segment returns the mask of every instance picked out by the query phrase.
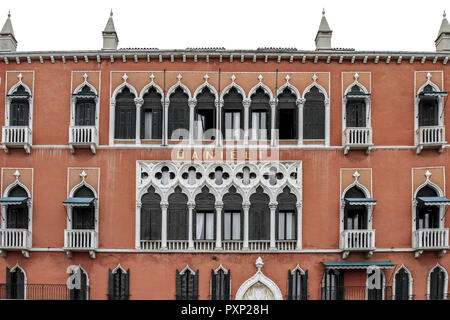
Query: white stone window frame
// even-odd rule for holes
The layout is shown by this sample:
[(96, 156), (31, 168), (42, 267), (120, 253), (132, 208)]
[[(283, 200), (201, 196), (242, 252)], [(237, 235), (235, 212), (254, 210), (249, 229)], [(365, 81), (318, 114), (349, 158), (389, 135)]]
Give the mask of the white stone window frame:
[[(32, 235), (33, 216), (33, 202), (30, 190), (23, 184), (19, 180), (19, 176), (15, 181), (9, 185), (7, 187), (3, 193), (3, 197), (8, 197), (9, 193), (14, 187), (19, 186), (23, 188), (26, 192), (28, 197), (27, 203), (28, 211), (28, 229), (27, 229), (30, 233)], [(2, 220), (1, 227), (2, 231), (7, 229), (7, 209), (9, 204), (1, 204), (1, 216)], [(32, 236), (30, 235), (29, 239), (30, 249), (32, 246)]]
[[(420, 99), (419, 95), (427, 85), (430, 85), (434, 91), (440, 92), (441, 90), (438, 85), (431, 81), (431, 74), (428, 74), (427, 78), (428, 78), (426, 82), (416, 91), (414, 99), (414, 143), (417, 148), (419, 144), (419, 134), (418, 134), (420, 126), (419, 125), (419, 107)], [(438, 121), (438, 126), (445, 126), (444, 117), (444, 97), (441, 95), (437, 97), (438, 103), (438, 112), (439, 116)]]
[[(224, 268), (222, 264), (220, 264), (219, 267), (214, 270), (214, 275), (217, 275), (220, 270), (222, 270), (225, 276), (226, 275), (227, 275), (230, 270), (225, 268)], [(231, 294), (232, 290), (231, 291), (232, 285), (232, 280), (230, 275), (229, 297), (231, 298)], [(210, 278), (210, 297), (212, 297), (212, 282)]]
[[(370, 94), (370, 93), (365, 86), (358, 82), (358, 78), (356, 78), (354, 82), (348, 86), (344, 92), (342, 99), (342, 145), (344, 146), (346, 143), (345, 131), (347, 127), (346, 122), (346, 110), (348, 100), (347, 95), (355, 85), (359, 87), (364, 94)], [(371, 101), (371, 96), (367, 96), (362, 100), (364, 100), (366, 107), (366, 124), (365, 128), (372, 128), (371, 123), (371, 108), (372, 110)]]
[[(147, 193), (148, 189), (153, 186), (156, 192), (161, 198), (161, 208), (165, 207), (167, 216), (168, 199), (170, 195), (174, 193), (176, 188), (180, 187), (182, 191), (188, 198), (187, 202), (188, 206), (195, 207), (195, 197), (202, 192), (202, 189), (206, 186), (215, 198), (216, 216), (216, 245), (220, 248), (219, 233), (222, 242), (222, 219), (223, 197), (228, 193), (231, 186), (236, 187), (236, 192), (242, 196), (243, 206), (250, 205), (250, 196), (255, 193), (258, 187), (262, 187), (265, 194), (267, 194), (273, 207), (271, 211), (271, 236), (275, 242), (275, 219), (275, 213), (278, 197), (287, 186), (297, 199), (296, 208), (297, 218), (296, 222), (297, 228), (296, 250), (301, 250), (302, 246), (302, 161), (291, 162), (287, 161), (278, 170), (283, 173), (284, 177), (280, 182), (273, 186), (263, 179), (264, 170), (272, 166), (278, 167), (271, 162), (261, 161), (257, 167), (259, 169), (256, 173), (256, 181), (246, 185), (240, 182), (235, 176), (244, 165), (254, 169), (254, 164), (244, 162), (230, 163), (225, 162), (221, 163), (209, 162), (200, 163), (182, 162), (166, 162), (138, 160), (136, 164), (136, 210), (135, 243), (136, 249), (141, 249), (140, 229), (141, 203), (142, 196)], [(182, 171), (192, 166), (197, 172), (201, 172), (203, 177), (197, 180), (193, 186), (181, 181)], [(228, 181), (219, 186), (207, 176), (218, 166), (222, 167), (229, 175)], [(167, 185), (163, 185), (153, 176), (164, 166), (168, 167), (170, 172), (174, 172), (175, 176)], [(241, 227), (244, 234), (249, 232), (244, 223)], [(144, 180), (140, 175), (144, 172), (149, 174)], [(294, 172), (298, 175), (295, 179), (290, 176)], [(163, 228), (161, 238), (164, 239), (164, 232), (168, 230)], [(192, 249), (193, 243), (192, 237), (190, 245)], [(192, 222), (188, 228), (192, 229)], [(221, 214), (218, 214), (219, 209)]]
[(15, 266), (13, 266), (10, 270), (10, 272), (14, 272), (18, 269), (21, 270), (24, 275), (24, 300), (27, 300), (27, 283), (28, 283), (27, 279), (27, 275), (24, 269), (20, 266), (18, 262), (17, 262)]
[(97, 130), (98, 133), (99, 131), (99, 126), (100, 104), (100, 96), (98, 92), (92, 84), (87, 81), (87, 77), (86, 76), (84, 82), (79, 85), (75, 89), (72, 93), (71, 100), (71, 104), (70, 115), (71, 113), (70, 122), (70, 127), (75, 126), (76, 109), (76, 105), (78, 98), (76, 95), (81, 92), (84, 87), (86, 86), (90, 88), (90, 89), (95, 95), (94, 102), (95, 100), (95, 126)]
[[(297, 118), (297, 136), (298, 136), (297, 140), (297, 144), (300, 145), (302, 144), (302, 139), (300, 139), (303, 133), (303, 109), (304, 99), (303, 99), (301, 94), (298, 89), (289, 82), (290, 78), (287, 74), (285, 80), (287, 81), (277, 90), (276, 105), (275, 112), (278, 112), (278, 107), (279, 95), (283, 93), (286, 89), (289, 89), (292, 94), (296, 96)], [(278, 135), (274, 138), (279, 141)]]
[[(89, 276), (85, 269), (79, 265), (74, 269), (71, 270), (74, 272), (76, 272), (79, 268), (86, 276), (86, 286), (87, 290), (86, 295), (86, 300), (90, 300), (90, 283)], [(70, 278), (70, 275), (69, 276)]]
[[(326, 147), (330, 146), (330, 99), (325, 88), (320, 85), (320, 84), (316, 82), (317, 78), (313, 76), (313, 83), (312, 83), (306, 87), (302, 94), (302, 97), (299, 104), (302, 122), (299, 126), (301, 128), (299, 131), (299, 145), (303, 145), (303, 142), (308, 141), (324, 141), (324, 146)], [(305, 99), (306, 94), (310, 92), (313, 87), (316, 87), (325, 97), (324, 101), (325, 113), (325, 139), (303, 139), (303, 121), (304, 117), (303, 116), (304, 106), (306, 102), (306, 97)]]
[[(75, 192), (80, 188), (84, 186), (91, 190), (93, 192), (95, 199), (93, 205), (94, 203), (94, 229), (98, 236), (99, 226), (99, 205), (98, 194), (94, 187), (89, 184), (84, 180), (72, 188), (69, 194), (69, 198), (75, 197), (74, 196)], [(66, 220), (67, 230), (74, 230), (72, 225), (73, 215), (73, 207), (72, 205), (68, 205), (66, 206), (67, 214)]]
[[(383, 270), (381, 268), (380, 270), (381, 282), (382, 296), (382, 300), (385, 300), (385, 293), (386, 277)], [(368, 295), (369, 291), (368, 286), (369, 285), (368, 272), (366, 272), (366, 281), (365, 296), (365, 300), (368, 300)], [(366, 271), (368, 271), (367, 269)]]
[[(140, 100), (139, 95), (135, 87), (127, 82), (128, 77), (125, 72), (122, 77), (123, 81), (120, 85), (116, 87), (110, 99), (110, 105), (109, 140), (109, 145), (112, 146), (115, 144), (115, 121), (116, 101), (117, 95), (121, 93), (127, 87), (135, 97), (134, 101), (136, 105), (136, 113), (138, 110), (137, 104), (143, 104), (143, 101)], [(135, 137), (135, 139), (124, 139), (130, 141), (135, 141), (139, 137)], [(136, 115), (136, 121), (137, 119), (138, 113)], [(136, 128), (140, 127), (136, 125)], [(123, 139), (117, 139), (120, 140), (125, 140)]]
[[(5, 98), (5, 126), (10, 127), (10, 113), (11, 103), (15, 99), (9, 95), (13, 94), (19, 87), (19, 86), (23, 86), (25, 90), (29, 95), (28, 99), (29, 107), (29, 118), (28, 127), (30, 130), (30, 145), (32, 145), (33, 137), (33, 113), (34, 97), (30, 88), (26, 84), (22, 82), (22, 76), (20, 72), (18, 77), (19, 81), (12, 86), (8, 92)], [(33, 74), (33, 82), (34, 80), (34, 72)]]
[(448, 273), (447, 271), (441, 264), (437, 263), (429, 272), (427, 278), (427, 300), (430, 300), (431, 290), (431, 274), (436, 268), (440, 268), (444, 273), (445, 274), (444, 287), (444, 293), (443, 291), (444, 298), (445, 300), (448, 293)]
[(392, 300), (395, 300), (396, 294), (396, 282), (395, 278), (398, 272), (402, 269), (404, 269), (407, 274), (409, 275), (408, 288), (408, 300), (413, 300), (413, 278), (412, 274), (408, 268), (403, 264), (394, 272), (393, 277), (393, 285)]

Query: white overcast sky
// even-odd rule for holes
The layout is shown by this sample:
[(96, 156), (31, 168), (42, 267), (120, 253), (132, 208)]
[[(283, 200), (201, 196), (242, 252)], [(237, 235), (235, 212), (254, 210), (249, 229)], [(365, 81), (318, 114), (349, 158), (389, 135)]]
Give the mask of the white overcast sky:
[(183, 49), (187, 47), (224, 47), (228, 49), (255, 49), (259, 47), (295, 47), (300, 50), (315, 50), (314, 40), (324, 7), (328, 22), (333, 31), (332, 47), (354, 48), (358, 50), (421, 51), (435, 51), (434, 41), (437, 36), (444, 10), (450, 15), (450, 0), (409, 1), (385, 0), (308, 0), (161, 0), (79, 0), (75, 1), (59, 0), (25, 0), (9, 1), (3, 0), (0, 9), (0, 23), (2, 27), (9, 9), (18, 45), (18, 51), (89, 50), (101, 49), (102, 43), (101, 32), (105, 26), (112, 7), (115, 26), (119, 37), (119, 48), (134, 47), (155, 47), (161, 49)]

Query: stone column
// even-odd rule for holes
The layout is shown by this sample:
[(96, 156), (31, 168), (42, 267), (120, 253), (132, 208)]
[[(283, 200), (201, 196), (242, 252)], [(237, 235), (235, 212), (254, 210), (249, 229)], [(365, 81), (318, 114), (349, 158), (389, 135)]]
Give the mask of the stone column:
[(218, 100), (220, 101), (215, 101), (216, 113), (216, 146), (222, 146), (222, 142), (224, 138), (222, 134), (222, 120), (221, 122), (222, 116), (223, 100)]
[(249, 115), (249, 109), (251, 104), (251, 100), (249, 99), (245, 99), (243, 100), (244, 112), (244, 144), (247, 145), (248, 145), (249, 137), (249, 120), (250, 122)]
[(163, 200), (160, 204), (162, 214), (162, 218), (161, 229), (162, 227), (161, 234), (161, 248), (163, 249), (167, 249), (167, 212), (169, 204), (168, 202), (164, 201)]
[(270, 212), (270, 248), (271, 250), (275, 250), (276, 248), (276, 236), (275, 223), (276, 211), (278, 203), (274, 202), (276, 203), (271, 203), (269, 204)]
[(302, 248), (302, 202), (300, 202), (296, 204), (297, 212), (297, 236), (296, 249), (299, 250)]
[(329, 99), (325, 99), (325, 146), (329, 146), (330, 144), (330, 101)]
[(135, 231), (136, 236), (135, 241), (135, 248), (137, 249), (141, 248), (141, 244), (140, 239), (142, 236), (143, 235), (140, 235), (140, 231), (138, 234), (137, 230), (141, 230), (141, 210), (142, 204), (140, 201), (136, 201), (136, 222), (135, 227), (136, 233)]
[(303, 110), (305, 101), (306, 100), (302, 98), (297, 100), (298, 110), (298, 145), (302, 145), (303, 143)]
[(113, 145), (114, 143), (114, 139), (115, 131), (114, 133), (115, 127), (115, 108), (116, 104), (115, 100), (111, 99), (110, 104), (110, 114), (109, 133), (109, 145)]
[(195, 127), (194, 122), (195, 116), (194, 118), (195, 107), (197, 103), (197, 100), (195, 99), (189, 99), (188, 103), (189, 107), (189, 144), (192, 145), (194, 144), (194, 131)]
[(244, 202), (242, 205), (244, 213), (244, 224), (243, 229), (244, 227), (243, 238), (243, 248), (244, 250), (248, 250), (249, 248), (249, 213), (250, 203), (248, 202)]
[(188, 248), (189, 250), (193, 250), (194, 249), (193, 232), (193, 211), (195, 208), (195, 203), (189, 203), (187, 204), (188, 208)]
[(136, 135), (135, 140), (136, 138), (136, 144), (141, 144), (141, 107), (143, 106), (144, 102), (144, 100), (140, 98), (135, 98), (134, 100), (136, 107)]
[(271, 109), (271, 121), (270, 140), (270, 144), (271, 146), (275, 146), (276, 138), (276, 134), (275, 136), (276, 130), (276, 112), (277, 98), (273, 98), (275, 99), (269, 101), (269, 102)]
[(222, 249), (222, 218), (223, 202), (217, 202), (215, 203), (216, 217), (216, 249)]
[(168, 145), (168, 139), (171, 138), (167, 135), (169, 135), (168, 130), (168, 110), (170, 102), (170, 99), (165, 99), (165, 101), (163, 109), (163, 117), (164, 121), (163, 130), (163, 145), (166, 146)]

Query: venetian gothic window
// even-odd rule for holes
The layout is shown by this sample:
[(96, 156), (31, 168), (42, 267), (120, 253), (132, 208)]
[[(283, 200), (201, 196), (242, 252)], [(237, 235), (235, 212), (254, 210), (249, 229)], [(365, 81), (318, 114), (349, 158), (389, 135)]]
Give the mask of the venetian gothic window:
[(142, 204), (141, 209), (141, 230), (140, 232), (141, 240), (160, 240), (161, 238), (162, 223), (161, 218), (161, 208), (160, 204), (161, 198), (155, 191), (154, 187), (150, 187), (147, 193), (142, 196), (141, 201)]
[(9, 97), (11, 100), (10, 105), (9, 122), (9, 126), (29, 126), (29, 114), (30, 110), (29, 101), (29, 94), (23, 86), (19, 85), (15, 91)]
[(438, 266), (436, 266), (430, 274), (428, 279), (429, 283), (429, 299), (432, 300), (442, 300), (446, 299), (447, 284), (448, 278), (447, 280), (446, 274), (442, 267)]
[[(416, 230), (422, 229), (426, 229), (439, 228), (440, 223), (439, 222), (440, 210), (438, 206), (426, 206), (419, 201), (416, 207)], [(438, 196), (436, 192), (431, 186), (425, 186), (419, 190), (415, 198), (422, 197), (436, 197)]]
[(153, 86), (147, 91), (143, 97), (144, 103), (141, 109), (141, 129), (140, 131), (141, 139), (162, 139), (162, 116), (163, 114), (162, 109), (161, 96)]
[(218, 270), (211, 270), (211, 300), (230, 300), (231, 282), (231, 275), (230, 270), (226, 271), (220, 267)]
[(199, 270), (195, 273), (187, 267), (182, 271), (180, 272), (176, 269), (176, 300), (198, 300), (198, 292)]
[(420, 101), (419, 104), (419, 126), (439, 126), (439, 113), (438, 96), (429, 96), (425, 93), (430, 93), (434, 91), (433, 87), (430, 85), (426, 85), (419, 96)]
[(75, 126), (95, 126), (96, 104), (95, 100), (96, 96), (94, 92), (88, 87), (90, 86), (85, 85), (80, 92), (76, 94), (75, 113)]
[(290, 269), (288, 272), (288, 300), (308, 300), (308, 270), (304, 272), (298, 268), (292, 271)]
[(129, 300), (129, 280), (130, 270), (125, 271), (120, 266), (114, 270), (108, 269), (108, 300)]
[(215, 198), (209, 191), (207, 187), (204, 187), (201, 193), (196, 196), (195, 201), (196, 206), (195, 209), (195, 217), (194, 221), (193, 230), (195, 230), (195, 240), (215, 240)]
[(298, 110), (296, 102), (297, 100), (296, 96), (287, 88), (278, 96), (277, 112), (276, 117), (276, 127), (279, 131), (279, 139), (283, 140), (298, 139)]
[(80, 267), (76, 269), (78, 270), (72, 270), (70, 274), (70, 279), (72, 279), (72, 287), (69, 291), (69, 296), (70, 300), (88, 300), (89, 298), (89, 287), (87, 273)]
[(189, 115), (188, 96), (180, 86), (170, 95), (170, 102), (168, 112), (168, 138), (171, 139), (177, 140), (183, 135), (174, 136), (176, 129), (182, 129), (189, 130)]
[(25, 299), (25, 274), (20, 267), (17, 266), (11, 269), (6, 266), (6, 299)]
[(28, 205), (26, 201), (28, 199), (28, 195), (25, 189), (20, 186), (16, 186), (9, 191), (8, 197), (17, 199), (18, 200), (16, 204), (11, 204), (7, 206), (6, 225), (7, 229), (28, 229), (29, 220), (28, 213)]
[(270, 236), (270, 213), (269, 204), (270, 200), (268, 195), (264, 193), (263, 189), (260, 187), (258, 187), (255, 193), (251, 195), (250, 199), (249, 222), (249, 240), (269, 240)]
[[(346, 128), (359, 127), (366, 127), (366, 104), (364, 99), (358, 98), (353, 98), (347, 97), (346, 112)], [(359, 86), (355, 85), (351, 88), (350, 93), (356, 94), (360, 93), (363, 94), (363, 92)]]
[(277, 217), (276, 221), (277, 229), (277, 240), (294, 240), (297, 238), (296, 235), (297, 216), (296, 209), (296, 196), (290, 192), (289, 188), (286, 187), (283, 191), (277, 198), (277, 209), (276, 213)]
[(168, 240), (187, 240), (188, 228), (188, 213), (187, 202), (188, 198), (182, 191), (180, 187), (175, 188), (175, 192), (170, 195), (168, 201), (169, 201), (168, 214)]
[(241, 227), (243, 223), (242, 202), (243, 200), (241, 194), (237, 193), (235, 188), (231, 187), (228, 193), (224, 195), (223, 200), (224, 205), (223, 222), (222, 221), (223, 229), (223, 240), (242, 240), (242, 229)]
[(250, 97), (251, 103), (249, 112), (250, 116), (249, 123), (249, 128), (251, 129), (251, 133), (250, 137), (252, 141), (259, 140), (266, 140), (270, 139), (271, 117), (271, 108), (269, 102), (270, 98), (261, 87)]
[[(72, 210), (72, 229), (92, 230), (95, 229), (95, 207), (92, 201), (88, 206), (74, 206)], [(82, 186), (76, 190), (74, 194), (74, 198), (88, 198), (92, 199), (96, 197), (93, 192), (87, 186)]]
[[(346, 202), (344, 210), (344, 230), (365, 230), (368, 228), (367, 217), (367, 206), (363, 205), (350, 205)], [(347, 191), (344, 198), (366, 198), (365, 194), (357, 187), (353, 187)]]
[(410, 275), (404, 267), (402, 267), (395, 275), (395, 300), (410, 300)]
[(136, 106), (134, 102), (135, 96), (129, 89), (130, 88), (126, 87), (118, 94), (116, 98), (115, 121), (115, 139), (135, 139), (136, 135)]
[(244, 128), (244, 116), (243, 99), (242, 95), (238, 92), (236, 88), (231, 88), (228, 93), (224, 97), (224, 103), (222, 117), (222, 133), (225, 140), (239, 140), (243, 138), (242, 132)]
[(211, 92), (209, 88), (205, 86), (201, 92), (201, 93), (197, 95), (197, 103), (195, 107), (194, 120), (196, 125), (194, 126), (195, 130), (194, 134), (196, 140), (200, 140), (215, 139), (215, 133), (211, 136), (207, 137), (203, 135), (209, 130), (216, 128), (216, 119), (215, 96)]
[(325, 272), (324, 277), (322, 283), (322, 300), (343, 300), (345, 292), (344, 281), (344, 274), (343, 270), (338, 270), (330, 269)]
[(323, 93), (314, 85), (305, 96), (305, 102), (303, 112), (304, 112), (303, 119), (303, 139), (325, 139), (325, 97)]

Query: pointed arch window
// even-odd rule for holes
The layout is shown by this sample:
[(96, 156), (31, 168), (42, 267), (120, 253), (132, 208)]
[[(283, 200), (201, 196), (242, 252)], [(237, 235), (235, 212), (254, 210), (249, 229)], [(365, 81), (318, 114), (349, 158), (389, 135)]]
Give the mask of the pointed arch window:
[(410, 285), (410, 277), (411, 277), (409, 272), (403, 267), (399, 269), (395, 275), (395, 300), (409, 300), (413, 298), (410, 295), (411, 290)]
[(243, 137), (242, 133), (244, 128), (243, 100), (243, 96), (239, 93), (237, 89), (233, 87), (229, 91), (224, 97), (224, 102), (222, 118), (222, 133), (226, 140), (241, 140)]
[(29, 114), (30, 110), (29, 99), (30, 95), (23, 85), (19, 85), (15, 91), (7, 97), (10, 99), (9, 126), (29, 126)]
[(129, 280), (130, 270), (125, 271), (119, 266), (114, 270), (108, 269), (108, 300), (129, 300)]
[(10, 190), (7, 198), (2, 198), (8, 203), (6, 211), (6, 229), (28, 229), (29, 225), (29, 208), (27, 202), (28, 198), (28, 194), (26, 190), (21, 186), (17, 185)]
[(195, 139), (198, 140), (208, 139), (215, 140), (215, 132), (212, 136), (204, 137), (205, 132), (212, 129), (216, 129), (216, 119), (215, 96), (206, 85), (201, 92), (201, 93), (197, 95), (197, 103), (195, 107), (194, 117), (195, 125)]
[(294, 270), (288, 270), (288, 300), (308, 300), (308, 269), (304, 273), (299, 267)]
[[(440, 210), (439, 206), (435, 205), (432, 206), (428, 205), (424, 205), (420, 200), (416, 207), (416, 230), (425, 229), (431, 229), (440, 227)], [(436, 192), (431, 186), (425, 186), (419, 190), (415, 198), (424, 197), (436, 197), (438, 196)]]
[(255, 193), (251, 195), (250, 199), (249, 222), (249, 240), (269, 240), (270, 236), (270, 213), (269, 204), (270, 200), (268, 195), (264, 193), (263, 189), (260, 187), (258, 187)]
[(323, 93), (314, 85), (305, 96), (305, 102), (303, 112), (303, 139), (325, 139), (325, 97)]
[(168, 201), (169, 201), (168, 214), (168, 240), (187, 240), (188, 228), (188, 211), (187, 202), (188, 198), (182, 191), (180, 187), (175, 188), (175, 192), (170, 195)]
[(445, 271), (440, 266), (436, 266), (430, 274), (429, 277), (429, 300), (442, 300), (446, 299), (447, 291), (448, 279)]
[(196, 196), (195, 199), (196, 206), (195, 207), (195, 221), (193, 226), (193, 230), (195, 230), (195, 240), (215, 240), (215, 198), (209, 191), (207, 187), (204, 187), (201, 193)]
[(345, 296), (344, 277), (344, 271), (342, 270), (328, 269), (330, 270), (326, 270), (322, 283), (322, 300), (343, 300)]
[(6, 269), (6, 299), (25, 299), (25, 274), (22, 269), (17, 266), (10, 270), (7, 266)]
[(235, 188), (231, 187), (228, 193), (223, 196), (224, 209), (223, 220), (223, 240), (242, 240), (242, 230), (241, 226), (243, 223), (242, 204), (243, 200), (241, 195), (237, 193)]
[(221, 267), (216, 270), (211, 270), (211, 300), (230, 300), (231, 294), (231, 275), (230, 270), (225, 270)]
[(276, 119), (276, 127), (279, 131), (279, 139), (286, 140), (292, 140), (298, 138), (298, 117), (297, 98), (287, 87), (282, 93), (278, 95), (278, 99)]
[(150, 187), (147, 193), (142, 196), (141, 200), (142, 204), (141, 209), (141, 230), (140, 232), (141, 240), (161, 240), (162, 220), (162, 213), (160, 203), (162, 198), (156, 193), (154, 188)]
[(134, 102), (135, 96), (127, 86), (122, 91), (122, 92), (118, 94), (116, 98), (115, 121), (115, 139), (135, 139), (136, 135), (136, 106)]
[[(92, 200), (87, 206), (74, 206), (72, 210), (72, 229), (79, 229), (86, 230), (95, 229), (95, 208)], [(91, 199), (95, 199), (95, 195), (87, 186), (82, 186), (74, 192), (74, 198)]]
[(250, 97), (251, 101), (250, 110), (250, 120), (249, 127), (251, 130), (251, 140), (265, 140), (270, 139), (271, 115), (271, 108), (269, 102), (270, 98), (262, 88), (258, 88), (254, 94)]
[[(349, 205), (349, 201), (346, 201), (344, 212), (344, 230), (364, 230), (368, 228), (368, 224), (367, 207), (366, 205)], [(345, 195), (345, 199), (359, 199), (366, 198), (365, 194), (360, 189), (355, 186), (348, 190)]]
[(189, 113), (188, 96), (180, 86), (170, 95), (169, 102), (170, 100), (168, 115), (168, 139), (175, 139), (180, 138), (173, 136), (177, 129), (182, 129), (189, 130)]
[(176, 300), (198, 300), (198, 291), (199, 271), (194, 273), (190, 268), (186, 267), (183, 271), (180, 272), (176, 269)]
[(297, 200), (295, 195), (290, 192), (289, 188), (286, 187), (281, 194), (277, 197), (277, 201), (278, 205), (276, 210), (277, 220), (276, 218), (277, 226), (277, 240), (294, 240), (297, 238), (296, 231), (297, 219), (296, 206)]
[[(366, 127), (366, 107), (367, 109), (366, 103), (364, 99), (358, 96), (364, 94), (364, 93), (358, 85), (354, 85), (350, 90), (349, 94), (347, 95), (346, 112), (346, 128), (357, 127)], [(356, 97), (352, 97), (353, 94)]]
[(75, 108), (75, 126), (95, 126), (96, 108), (96, 95), (87, 84), (81, 90), (81, 91), (74, 95), (76, 99)]
[(431, 85), (426, 85), (423, 90), (419, 95), (420, 102), (419, 103), (419, 126), (435, 126), (439, 125), (439, 109), (438, 96), (432, 95), (435, 90)]
[(152, 86), (143, 97), (144, 103), (141, 109), (141, 139), (162, 139), (162, 105), (161, 101), (162, 97), (160, 93)]
[(69, 289), (69, 296), (70, 300), (89, 300), (89, 282), (87, 274), (81, 267), (76, 268), (78, 269), (70, 271), (70, 277), (72, 284), (71, 289)]

